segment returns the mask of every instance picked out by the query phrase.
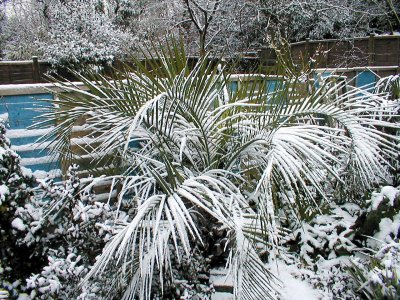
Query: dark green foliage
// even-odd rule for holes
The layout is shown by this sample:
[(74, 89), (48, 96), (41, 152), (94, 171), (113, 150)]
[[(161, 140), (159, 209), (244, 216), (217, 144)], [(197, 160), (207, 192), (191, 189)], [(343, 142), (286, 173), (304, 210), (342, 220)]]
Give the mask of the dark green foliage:
[(172, 261), (174, 267), (172, 271), (174, 279), (168, 278), (168, 282), (166, 290), (162, 296), (162, 299), (208, 299), (214, 292), (213, 284), (209, 282), (211, 257), (206, 257), (204, 252), (198, 247), (194, 247), (191, 252), (190, 256), (183, 255), (182, 259), (179, 262), (175, 256)]

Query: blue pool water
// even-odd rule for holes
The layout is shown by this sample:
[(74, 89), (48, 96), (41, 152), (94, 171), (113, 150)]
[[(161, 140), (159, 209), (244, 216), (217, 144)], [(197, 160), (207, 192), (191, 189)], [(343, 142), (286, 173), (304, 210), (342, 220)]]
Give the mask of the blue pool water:
[(358, 73), (356, 80), (356, 86), (358, 87), (367, 89), (373, 87), (376, 83), (378, 79), (374, 73), (370, 71), (365, 71)]
[(36, 143), (41, 134), (38, 130), (28, 129), (36, 122), (36, 118), (42, 113), (38, 110), (42, 107), (48, 107), (52, 104), (43, 100), (53, 99), (52, 94), (44, 94), (27, 95), (5, 96), (0, 97), (0, 114), (8, 113), (8, 123), (9, 127), (7, 133), (12, 145), (21, 157), (22, 159), (22, 164), (33, 171), (48, 171), (53, 169), (57, 169), (60, 167), (58, 162), (52, 162), (46, 161), (49, 154), (47, 148), (41, 149), (40, 144)]

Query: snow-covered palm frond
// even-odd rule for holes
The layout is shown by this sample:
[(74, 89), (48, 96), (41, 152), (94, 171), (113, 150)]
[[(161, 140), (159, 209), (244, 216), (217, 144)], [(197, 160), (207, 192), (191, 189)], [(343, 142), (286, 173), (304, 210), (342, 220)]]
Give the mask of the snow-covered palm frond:
[(231, 236), (232, 244), (234, 245), (231, 249), (228, 260), (229, 274), (234, 278), (234, 295), (235, 299), (260, 299), (264, 298), (273, 299), (279, 294), (275, 289), (279, 284), (274, 276), (269, 273), (264, 264), (257, 253), (257, 249), (251, 240), (249, 240), (249, 233), (245, 234), (246, 226), (246, 219), (241, 208), (235, 203), (231, 203), (230, 209), (232, 221)]
[[(159, 273), (161, 286), (163, 283), (162, 278), (164, 274), (170, 272), (170, 256), (177, 255), (179, 260), (181, 247), (188, 256), (191, 250), (190, 239), (196, 239), (202, 243), (202, 237), (196, 222), (197, 216), (192, 212), (199, 211), (208, 214), (213, 220), (236, 234), (238, 228), (236, 212), (255, 212), (248, 208), (245, 198), (241, 194), (239, 189), (227, 178), (230, 174), (223, 170), (213, 170), (196, 177), (190, 177), (174, 187), (162, 178), (161, 174), (153, 173), (156, 180), (152, 182), (163, 186), (165, 191), (170, 191), (171, 195), (160, 192), (140, 201), (133, 218), (120, 230), (107, 245), (82, 284), (94, 276), (101, 276), (111, 265), (118, 270), (119, 277), (124, 278), (133, 273), (130, 277), (130, 283), (125, 293), (126, 299), (134, 299), (134, 295), (139, 295), (143, 299), (149, 299), (151, 292), (151, 278)], [(241, 258), (246, 260), (245, 264), (258, 265), (260, 274), (262, 273), (268, 283), (274, 280), (256, 254), (256, 247), (248, 241), (247, 249), (243, 250), (240, 243), (235, 242), (231, 248), (241, 254)], [(135, 176), (128, 179), (127, 188), (136, 188), (141, 184), (147, 185), (149, 180)], [(244, 236), (253, 236), (254, 232), (249, 230), (253, 227), (248, 225)], [(247, 277), (240, 280), (251, 287), (252, 278)], [(272, 293), (272, 284), (267, 284), (263, 289)], [(174, 246), (173, 254), (169, 245), (172, 242)], [(247, 267), (247, 272), (251, 272), (251, 267)]]
[(288, 205), (288, 210), (298, 218), (304, 217), (303, 208), (316, 212), (330, 204), (331, 198), (326, 191), (329, 185), (337, 188), (352, 183), (363, 189), (369, 188), (377, 181), (387, 179), (389, 160), (398, 154), (398, 138), (384, 128), (399, 130), (399, 123), (393, 123), (398, 100), (391, 100), (385, 95), (350, 87), (343, 93), (344, 82), (324, 85), (313, 91), (305, 89), (302, 80), (281, 78), (274, 91), (261, 84), (258, 90), (243, 83), (235, 94), (230, 89), (230, 78), (224, 75), (223, 69), (213, 66), (206, 57), (201, 58), (194, 67), (190, 68), (182, 46), (173, 43), (156, 49), (156, 55), (145, 65), (137, 60), (135, 69), (128, 68), (111, 79), (92, 73), (87, 77), (78, 74), (89, 90), (83, 91), (72, 85), (62, 85), (68, 93), (60, 94), (55, 103), (61, 108), (45, 114), (42, 126), (56, 120), (56, 128), (45, 137), (53, 142), (53, 151), (71, 157), (71, 139), (74, 128), (83, 116), (93, 147), (93, 165), (105, 157), (121, 167), (123, 174), (110, 178), (121, 181), (117, 204), (126, 203), (132, 207), (130, 218), (108, 243), (86, 279), (100, 275), (111, 266), (118, 271), (121, 288), (125, 287), (125, 299), (133, 299), (135, 295), (142, 299), (150, 299), (152, 279), (159, 275), (161, 284), (163, 276), (170, 273), (170, 256), (190, 253), (194, 241), (202, 242), (204, 238), (200, 225), (204, 219), (227, 230), (229, 242), (226, 249), (231, 252), (228, 264), (235, 281), (235, 294), (237, 299), (275, 298), (273, 278), (268, 272), (259, 256), (260, 251), (279, 250), (280, 218), (274, 214), (277, 207)]
[(391, 76), (381, 78), (377, 83), (375, 88), (375, 92), (381, 92), (387, 93), (394, 99), (398, 99), (400, 96), (400, 74), (395, 74), (397, 75), (389, 75)]

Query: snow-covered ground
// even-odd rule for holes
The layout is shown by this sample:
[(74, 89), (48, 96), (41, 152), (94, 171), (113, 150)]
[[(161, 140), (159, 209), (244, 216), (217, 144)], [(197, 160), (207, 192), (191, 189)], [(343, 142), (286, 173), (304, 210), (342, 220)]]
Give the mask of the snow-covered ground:
[[(299, 271), (295, 265), (287, 265), (283, 262), (279, 260), (271, 263), (268, 266), (272, 274), (282, 281), (282, 287), (277, 287), (277, 289), (281, 294), (281, 300), (317, 300), (322, 299), (321, 293), (305, 281), (295, 277), (291, 274), (299, 274)], [(232, 288), (232, 279), (230, 276), (226, 277), (226, 271), (222, 269), (212, 270), (210, 281), (213, 283), (217, 290), (227, 290)], [(211, 296), (211, 300), (233, 300), (234, 298), (232, 294), (227, 292), (217, 292)]]
[(270, 269), (273, 274), (282, 281), (283, 287), (279, 289), (281, 296), (281, 300), (313, 300), (322, 299), (320, 293), (309, 284), (306, 282), (298, 278), (296, 278), (291, 274), (298, 273), (298, 269), (293, 265), (289, 266), (279, 260), (270, 264)]
[(217, 292), (211, 296), (211, 300), (233, 300), (233, 295), (230, 293), (221, 292)]

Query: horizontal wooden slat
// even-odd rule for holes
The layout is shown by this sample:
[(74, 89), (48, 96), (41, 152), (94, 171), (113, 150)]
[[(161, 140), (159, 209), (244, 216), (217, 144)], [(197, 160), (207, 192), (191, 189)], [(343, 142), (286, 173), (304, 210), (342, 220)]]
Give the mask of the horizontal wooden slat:
[(25, 70), (27, 71), (21, 70), (17, 70), (19, 71), (11, 72), (10, 76), (15, 78), (16, 77), (24, 77), (24, 76), (31, 79), (32, 75), (32, 71), (30, 70)]
[(30, 79), (21, 79), (19, 80), (12, 80), (12, 83), (15, 84), (28, 84), (34, 82)]
[(12, 66), (8, 67), (8, 71), (13, 73), (24, 72), (32, 72), (33, 69), (32, 66), (13, 66), (11, 67)]

